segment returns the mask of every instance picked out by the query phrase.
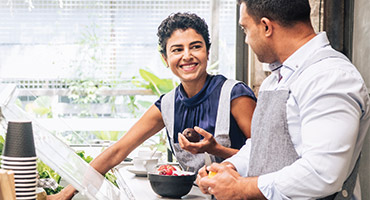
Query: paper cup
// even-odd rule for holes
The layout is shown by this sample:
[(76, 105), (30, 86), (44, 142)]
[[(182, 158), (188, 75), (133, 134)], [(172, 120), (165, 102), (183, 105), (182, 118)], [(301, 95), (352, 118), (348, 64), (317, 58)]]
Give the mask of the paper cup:
[(32, 166), (10, 166), (2, 164), (1, 167), (1, 168), (9, 170), (36, 170), (36, 165)]
[(15, 175), (21, 175), (34, 174), (38, 173), (37, 170), (16, 170), (18, 171), (13, 171)]
[(35, 161), (28, 162), (30, 161), (22, 162), (16, 161), (12, 161), (2, 160), (1, 162), (2, 164), (11, 165), (23, 165), (21, 166), (25, 165), (29, 165), (27, 166), (32, 165), (36, 165), (37, 163), (36, 159)]
[(33, 187), (31, 188), (15, 188), (15, 191), (19, 193), (22, 192), (32, 192), (36, 190), (37, 189)]
[(2, 157), (1, 155), (2, 160), (9, 161), (27, 162), (37, 161), (37, 157), (36, 156), (32, 157), (14, 157), (2, 155)]
[(32, 195), (34, 196), (16, 196), (16, 199), (19, 200), (33, 200), (37, 198), (37, 195)]
[(5, 140), (5, 144), (4, 148), (3, 155), (9, 157), (35, 157), (36, 155), (34, 141), (32, 126), (32, 123), (29, 121), (22, 121), (24, 122), (18, 121), (9, 121)]
[(36, 195), (36, 188), (35, 186), (34, 191), (26, 191), (16, 192), (16, 196), (29, 196)]
[(37, 184), (35, 183), (19, 183), (21, 184), (16, 183), (15, 186), (15, 187), (24, 188), (36, 187)]
[(33, 178), (37, 178), (37, 174), (35, 172), (34, 174), (30, 174), (24, 175), (25, 174), (20, 175), (16, 175), (15, 173), (14, 177), (16, 179), (20, 179)]
[(17, 178), (19, 179), (15, 179), (15, 184), (36, 184), (37, 182), (37, 178), (29, 179), (21, 179)]

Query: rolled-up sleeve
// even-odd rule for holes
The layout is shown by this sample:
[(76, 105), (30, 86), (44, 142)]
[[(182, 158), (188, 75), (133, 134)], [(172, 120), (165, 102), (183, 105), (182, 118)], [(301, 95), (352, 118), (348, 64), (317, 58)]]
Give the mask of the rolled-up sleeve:
[(231, 157), (225, 160), (225, 162), (229, 162), (233, 164), (238, 172), (241, 176), (246, 177), (248, 173), (249, 165), (250, 150), (251, 144), (251, 139), (247, 139), (245, 145), (240, 149), (238, 153)]

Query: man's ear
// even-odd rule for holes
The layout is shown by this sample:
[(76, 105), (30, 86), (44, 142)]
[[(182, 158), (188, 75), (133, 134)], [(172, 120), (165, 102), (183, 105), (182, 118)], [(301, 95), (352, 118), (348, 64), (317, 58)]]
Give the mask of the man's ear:
[(166, 66), (168, 69), (169, 65), (166, 57), (164, 54), (161, 54), (161, 58), (163, 62)]
[(265, 36), (271, 36), (273, 31), (273, 27), (272, 22), (271, 20), (265, 17), (262, 17), (261, 20), (261, 25), (264, 26), (264, 30)]

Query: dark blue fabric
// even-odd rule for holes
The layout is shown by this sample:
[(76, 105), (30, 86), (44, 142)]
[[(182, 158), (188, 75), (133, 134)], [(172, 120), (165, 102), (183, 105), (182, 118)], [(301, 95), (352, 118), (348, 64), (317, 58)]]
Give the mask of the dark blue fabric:
[[(222, 86), (226, 79), (226, 77), (219, 75), (208, 75), (205, 84), (199, 93), (191, 98), (188, 98), (181, 84), (176, 88), (175, 95), (175, 102), (174, 137), (175, 143), (178, 143), (178, 138), (177, 133), (182, 132), (185, 128), (198, 126), (204, 129), (210, 133), (214, 134), (217, 112), (219, 99)], [(230, 131), (229, 131), (231, 143), (231, 148), (240, 149), (245, 144), (246, 138), (242, 131), (241, 131), (230, 111)], [(231, 100), (241, 96), (247, 96), (255, 100), (257, 100), (252, 90), (244, 83), (239, 83), (234, 86), (231, 95)], [(161, 102), (163, 95), (154, 103), (161, 111)]]

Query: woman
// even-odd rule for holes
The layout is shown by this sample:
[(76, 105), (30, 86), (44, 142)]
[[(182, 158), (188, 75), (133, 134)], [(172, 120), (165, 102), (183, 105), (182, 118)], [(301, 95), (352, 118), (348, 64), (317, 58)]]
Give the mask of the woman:
[[(206, 71), (210, 45), (208, 28), (204, 20), (194, 14), (184, 13), (172, 14), (162, 22), (158, 29), (159, 44), (161, 48), (161, 54), (167, 65), (180, 80), (181, 84), (167, 95), (162, 96), (158, 101), (147, 110), (144, 114), (119, 141), (107, 149), (91, 162), (91, 166), (104, 175), (110, 169), (123, 161), (134, 149), (166, 126), (168, 133), (170, 145), (177, 159), (185, 170), (196, 171), (204, 165), (203, 155), (200, 159), (197, 153), (208, 152), (218, 157), (218, 162), (235, 154), (245, 142), (246, 138), (250, 137), (250, 125), (256, 99), (252, 91), (245, 84), (227, 80), (227, 88), (223, 86), (227, 79), (221, 75), (211, 76)], [(173, 134), (181, 132), (186, 128), (195, 126), (196, 131), (202, 135), (203, 139), (196, 143), (189, 142), (182, 134)], [(69, 186), (56, 196), (71, 198), (76, 189)], [(223, 92), (224, 99), (220, 98), (222, 88), (227, 92)], [(191, 155), (196, 155), (195, 160)], [(230, 109), (218, 109), (226, 107)], [(218, 114), (219, 110), (224, 111)]]

